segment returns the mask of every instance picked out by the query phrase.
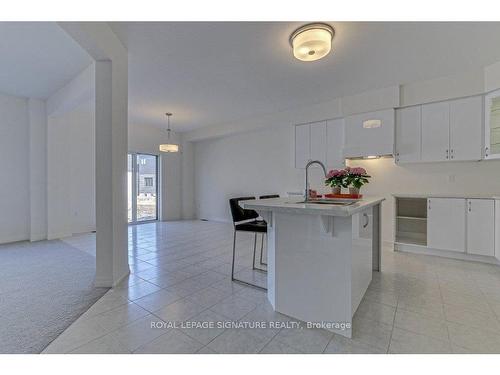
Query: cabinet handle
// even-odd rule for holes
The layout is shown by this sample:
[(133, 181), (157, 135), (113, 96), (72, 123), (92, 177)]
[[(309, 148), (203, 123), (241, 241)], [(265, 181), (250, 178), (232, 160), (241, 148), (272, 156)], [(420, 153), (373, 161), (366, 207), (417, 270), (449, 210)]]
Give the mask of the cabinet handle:
[(449, 151), (447, 148), (446, 153), (446, 159), (450, 158), (449, 157)]
[(365, 224), (363, 224), (363, 228), (366, 228), (368, 226), (369, 222), (369, 218), (367, 214), (365, 212), (363, 215), (366, 220)]
[(487, 146), (485, 149), (485, 157), (488, 157), (488, 153), (489, 149)]
[(431, 208), (431, 201), (429, 198), (428, 203), (428, 210), (432, 209)]
[(471, 212), (471, 202), (469, 199), (468, 206), (468, 211)]

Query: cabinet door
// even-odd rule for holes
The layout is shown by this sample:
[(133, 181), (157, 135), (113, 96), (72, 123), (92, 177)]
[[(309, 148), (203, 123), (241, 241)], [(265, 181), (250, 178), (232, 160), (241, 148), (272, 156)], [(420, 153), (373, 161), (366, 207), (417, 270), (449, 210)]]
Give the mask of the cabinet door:
[(423, 105), (421, 109), (422, 123), (422, 161), (447, 161), (449, 157), (449, 102), (441, 102), (439, 103), (435, 103)]
[(485, 159), (496, 159), (500, 158), (500, 90), (488, 94), (485, 98)]
[(310, 159), (310, 127), (308, 123), (304, 125), (299, 125), (295, 126), (295, 168), (305, 168), (306, 164)]
[(396, 163), (417, 162), (421, 160), (421, 107), (419, 106), (414, 107), (404, 108), (396, 111), (396, 155), (395, 159)]
[(345, 160), (343, 157), (344, 133), (344, 119), (336, 119), (334, 120), (327, 120), (327, 149), (326, 164), (327, 168), (343, 168), (345, 165)]
[(480, 160), (482, 157), (482, 141), (483, 137), (482, 128), (482, 107), (482, 97), (478, 96), (458, 100), (450, 101), (450, 160)]
[(496, 198), (495, 203), (495, 235), (495, 256), (497, 260), (500, 260), (500, 200)]
[(326, 121), (321, 122), (313, 123), (310, 126), (310, 141), (311, 139), (310, 148), (310, 160), (318, 160), (325, 164), (326, 160), (327, 138)]
[(345, 137), (344, 156), (349, 158), (354, 157), (358, 157), (382, 155), (393, 155), (394, 151), (394, 128), (395, 116), (393, 108), (379, 111), (353, 115), (345, 118)]
[(495, 204), (494, 200), (486, 199), (467, 199), (467, 253), (486, 256), (494, 256), (495, 224)]
[(429, 198), (427, 212), (428, 212), (427, 225), (427, 245), (431, 248), (438, 249), (461, 252), (465, 252), (465, 242), (466, 220), (465, 199), (445, 198)]

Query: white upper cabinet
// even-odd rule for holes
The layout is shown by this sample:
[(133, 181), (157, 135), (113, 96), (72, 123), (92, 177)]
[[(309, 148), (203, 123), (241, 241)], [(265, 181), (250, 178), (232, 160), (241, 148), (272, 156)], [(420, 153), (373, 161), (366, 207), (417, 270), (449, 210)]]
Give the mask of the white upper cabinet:
[(422, 121), (421, 124), (422, 153), (421, 158), (422, 161), (445, 161), (449, 160), (449, 102), (439, 102), (430, 104), (422, 105), (421, 112)]
[(333, 120), (328, 120), (326, 125), (327, 143), (326, 160), (326, 164), (327, 168), (343, 168), (345, 165), (345, 160), (343, 157), (344, 133), (344, 119), (335, 119)]
[(467, 199), (467, 253), (471, 254), (487, 256), (494, 256), (495, 252), (495, 201), (491, 199)]
[(345, 139), (344, 154), (345, 158), (388, 155), (393, 155), (394, 151), (394, 128), (395, 116), (393, 108), (379, 111), (353, 115), (345, 118)]
[(498, 200), (495, 200), (495, 234), (494, 232), (495, 240), (495, 249), (494, 254), (498, 261), (499, 259), (500, 261), (500, 200), (496, 199)]
[(314, 123), (310, 125), (310, 137), (311, 141), (310, 152), (310, 160), (318, 160), (324, 163), (326, 162), (327, 144), (327, 140), (326, 133), (327, 135), (326, 121), (322, 122)]
[(480, 160), (482, 156), (483, 131), (482, 96), (475, 96), (456, 100), (427, 104), (421, 106), (421, 160), (426, 162), (447, 161), (469, 161)]
[(482, 158), (483, 130), (483, 101), (481, 96), (477, 96), (456, 100), (450, 101), (450, 142), (449, 159), (453, 161), (478, 160)]
[(421, 106), (415, 106), (396, 110), (396, 136), (395, 159), (396, 163), (400, 163), (417, 162), (421, 160)]
[(310, 126), (311, 125), (307, 124), (295, 126), (295, 168), (305, 168), (306, 165), (310, 158)]
[(465, 238), (466, 226), (465, 199), (451, 198), (429, 198), (427, 212), (427, 246), (434, 249), (446, 250), (460, 252), (465, 252), (466, 243)]
[(500, 90), (496, 91), (486, 95), (484, 103), (485, 107), (485, 159), (496, 159), (500, 158)]
[(295, 168), (299, 168), (303, 169), (310, 160), (318, 160), (326, 164), (327, 146), (327, 138), (326, 121), (321, 121), (308, 124), (296, 125), (295, 128)]

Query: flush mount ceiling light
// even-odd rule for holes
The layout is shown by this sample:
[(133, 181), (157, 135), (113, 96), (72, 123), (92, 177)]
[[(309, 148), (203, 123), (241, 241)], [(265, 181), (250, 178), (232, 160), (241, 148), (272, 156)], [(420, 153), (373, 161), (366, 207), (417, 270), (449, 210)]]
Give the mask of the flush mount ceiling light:
[(167, 143), (165, 144), (160, 144), (158, 149), (162, 152), (174, 152), (174, 153), (179, 151), (179, 146), (176, 144), (170, 143), (170, 135), (171, 131), (170, 124), (170, 118), (172, 115), (172, 113), (166, 113), (168, 126), (167, 131)]
[(322, 23), (312, 23), (303, 26), (294, 31), (291, 35), (289, 40), (293, 50), (294, 57), (302, 61), (313, 61), (321, 59), (331, 51), (331, 46), (335, 31), (330, 25)]

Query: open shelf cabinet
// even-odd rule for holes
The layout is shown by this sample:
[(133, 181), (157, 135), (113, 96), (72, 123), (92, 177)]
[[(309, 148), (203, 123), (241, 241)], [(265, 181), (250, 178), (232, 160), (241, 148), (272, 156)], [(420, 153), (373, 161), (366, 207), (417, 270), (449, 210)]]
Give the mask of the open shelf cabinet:
[(395, 197), (395, 242), (398, 243), (427, 246), (427, 198), (409, 198)]

